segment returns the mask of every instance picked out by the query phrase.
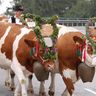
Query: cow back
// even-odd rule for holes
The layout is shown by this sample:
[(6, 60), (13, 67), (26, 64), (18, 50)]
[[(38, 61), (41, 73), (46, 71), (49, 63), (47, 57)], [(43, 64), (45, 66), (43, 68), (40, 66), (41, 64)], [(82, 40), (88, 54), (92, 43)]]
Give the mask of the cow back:
[[(1, 23), (0, 26), (0, 37), (1, 39), (6, 35), (4, 42), (2, 45), (1, 50), (2, 53), (6, 53), (5, 54), (8, 59), (12, 59), (12, 54), (13, 46), (12, 48), (13, 44), (14, 40), (15, 40), (16, 36), (20, 34), (20, 28), (22, 27), (18, 26), (15, 26), (15, 24), (9, 25), (11, 24), (5, 23)], [(8, 31), (8, 29), (9, 29), (9, 30)]]

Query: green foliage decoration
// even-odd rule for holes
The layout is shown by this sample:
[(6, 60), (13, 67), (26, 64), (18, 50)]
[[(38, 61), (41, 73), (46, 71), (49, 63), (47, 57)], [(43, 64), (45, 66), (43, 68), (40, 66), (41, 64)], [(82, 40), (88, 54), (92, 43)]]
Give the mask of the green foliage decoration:
[(42, 18), (38, 15), (33, 15), (29, 13), (28, 14), (24, 14), (21, 16), (23, 21), (27, 18), (31, 18), (32, 19), (36, 22), (35, 23), (34, 31), (38, 40), (42, 45), (43, 48), (45, 52), (44, 51), (43, 58), (46, 59), (52, 59), (52, 60), (56, 59), (56, 54), (55, 50), (56, 52), (55, 47), (54, 45), (52, 49), (51, 49), (47, 47), (44, 41), (44, 39), (42, 35), (41, 34), (41, 28), (42, 24), (51, 24), (53, 27), (53, 34), (50, 36), (54, 43), (55, 45), (56, 42), (59, 30), (57, 27), (56, 22), (56, 21), (58, 18), (58, 16), (57, 15), (53, 16), (49, 19), (45, 20), (47, 19)]
[(93, 22), (91, 23), (95, 23), (96, 21), (96, 17), (93, 17), (89, 19)]
[(55, 48), (53, 45), (53, 49), (51, 49), (47, 47), (41, 34), (41, 28), (42, 24), (51, 24), (53, 26), (53, 30), (54, 30), (52, 35), (50, 36), (55, 44), (55, 42), (56, 42), (58, 34), (58, 30), (59, 31), (56, 25), (56, 22), (55, 22), (58, 18), (58, 16), (54, 16), (50, 19), (46, 20), (39, 17), (35, 17), (36, 25), (34, 29), (34, 33), (35, 32), (37, 37), (39, 41), (42, 45), (43, 48), (45, 52), (44, 51), (43, 58), (46, 59), (52, 59), (52, 60), (56, 59), (56, 55)]

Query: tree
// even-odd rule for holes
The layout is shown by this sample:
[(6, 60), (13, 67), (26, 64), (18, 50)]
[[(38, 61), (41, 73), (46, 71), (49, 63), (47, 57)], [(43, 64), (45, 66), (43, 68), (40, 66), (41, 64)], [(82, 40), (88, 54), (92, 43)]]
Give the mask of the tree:
[(25, 12), (29, 12), (35, 14), (37, 14), (43, 16), (51, 16), (56, 14), (60, 16), (62, 16), (66, 10), (66, 9), (70, 9), (76, 2), (76, 0), (22, 0), (22, 3), (25, 8)]
[(95, 17), (96, 15), (96, 0), (90, 0), (91, 8), (90, 9), (90, 13), (91, 17)]
[(14, 0), (14, 2), (20, 2), (24, 7), (24, 11), (25, 9), (24, 13), (30, 13), (39, 15), (44, 17), (48, 17), (54, 15), (58, 15), (59, 17), (70, 18), (89, 18), (95, 16), (96, 16), (96, 6), (95, 8), (96, 4), (96, 0)]
[(65, 13), (67, 14), (64, 14), (64, 17), (67, 18), (86, 18), (90, 17), (90, 1), (84, 0), (77, 0), (76, 6), (75, 4), (70, 10)]

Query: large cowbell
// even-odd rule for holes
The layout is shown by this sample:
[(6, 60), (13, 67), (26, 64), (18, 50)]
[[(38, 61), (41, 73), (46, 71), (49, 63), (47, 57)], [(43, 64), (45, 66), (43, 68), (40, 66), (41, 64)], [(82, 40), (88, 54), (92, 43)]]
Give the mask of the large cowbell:
[(84, 63), (80, 63), (78, 67), (78, 73), (83, 82), (92, 82), (95, 72), (95, 67), (90, 67), (86, 64)]
[(49, 71), (46, 71), (43, 66), (40, 62), (35, 62), (33, 65), (33, 70), (35, 75), (37, 79), (37, 80), (41, 81), (48, 80), (49, 76)]

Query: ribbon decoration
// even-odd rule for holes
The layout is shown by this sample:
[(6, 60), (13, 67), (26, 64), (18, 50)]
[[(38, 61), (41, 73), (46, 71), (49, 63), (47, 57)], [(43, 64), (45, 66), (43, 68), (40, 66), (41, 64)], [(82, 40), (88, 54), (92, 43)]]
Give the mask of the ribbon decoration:
[(82, 52), (82, 62), (85, 62), (86, 61), (86, 57), (87, 47), (87, 41), (86, 39), (84, 46), (84, 48)]

